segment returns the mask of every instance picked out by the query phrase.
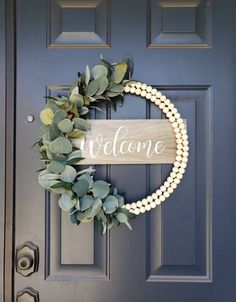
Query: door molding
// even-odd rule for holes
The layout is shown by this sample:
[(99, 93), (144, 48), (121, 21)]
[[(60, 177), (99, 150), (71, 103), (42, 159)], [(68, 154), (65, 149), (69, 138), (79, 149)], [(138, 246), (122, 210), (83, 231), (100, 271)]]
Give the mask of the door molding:
[(2, 31), (0, 39), (3, 41), (5, 52), (0, 52), (4, 55), (0, 59), (5, 61), (1, 74), (5, 75), (4, 84), (5, 88), (4, 95), (1, 99), (6, 101), (1, 103), (0, 118), (1, 122), (4, 123), (4, 127), (1, 131), (4, 129), (4, 135), (1, 134), (1, 148), (3, 148), (5, 167), (2, 167), (1, 175), (4, 172), (4, 181), (3, 199), (1, 199), (0, 212), (4, 210), (4, 228), (1, 228), (2, 231), (0, 235), (4, 241), (3, 253), (3, 263), (0, 263), (3, 274), (2, 276), (3, 292), (1, 299), (3, 301), (13, 301), (14, 297), (13, 290), (14, 292), (14, 212), (14, 182), (15, 144), (15, 95), (16, 87), (15, 83), (16, 73), (16, 46), (15, 7), (15, 0), (0, 0), (1, 14), (1, 20), (3, 20), (5, 30)]

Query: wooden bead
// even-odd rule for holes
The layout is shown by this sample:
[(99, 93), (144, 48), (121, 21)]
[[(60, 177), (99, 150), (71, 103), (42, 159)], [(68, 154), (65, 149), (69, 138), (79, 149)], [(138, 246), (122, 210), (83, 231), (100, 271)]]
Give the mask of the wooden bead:
[(183, 162), (181, 164), (181, 168), (185, 169), (187, 166), (187, 164)]
[(124, 91), (127, 93), (131, 92), (130, 91), (130, 87), (129, 86), (125, 86)]
[(177, 177), (179, 180), (183, 178), (183, 174), (179, 173), (178, 175), (177, 173)]
[(144, 90), (142, 92), (141, 90), (141, 95), (142, 97), (146, 97), (147, 92)]
[(187, 157), (183, 157), (182, 160), (184, 163), (187, 163), (188, 159)]
[(166, 188), (163, 184), (160, 188), (160, 189), (162, 192), (166, 191)]
[(174, 132), (177, 133), (181, 132), (180, 131), (180, 129), (178, 128), (174, 128)]
[(176, 133), (175, 135), (176, 139), (181, 138), (182, 137), (180, 133)]
[(151, 102), (155, 102), (156, 100), (156, 96), (153, 95), (151, 98)]
[(179, 127), (178, 126), (177, 122), (173, 122), (175, 123), (172, 123), (172, 127), (175, 128)]
[(155, 208), (156, 207), (156, 203), (155, 202), (151, 202), (150, 205), (151, 208)]
[(148, 202), (146, 198), (145, 198), (143, 199), (142, 200), (142, 204), (144, 205), (148, 204)]
[(151, 209), (151, 207), (148, 203), (146, 206), (145, 204), (145, 209), (146, 211), (150, 211)]
[(177, 112), (178, 113), (174, 113), (176, 114), (174, 115), (176, 119), (179, 119), (180, 118), (180, 114)]
[(174, 162), (174, 166), (178, 168), (179, 166), (180, 168), (180, 163), (181, 162), (178, 161)]
[(162, 192), (159, 188), (156, 192), (157, 195), (160, 196), (162, 195)]
[(173, 172), (177, 173), (178, 172), (178, 168), (177, 167), (173, 167), (172, 170)]
[(155, 193), (153, 193), (152, 196), (153, 199), (157, 199), (158, 197), (159, 196)]
[(131, 209), (131, 205), (130, 204), (126, 204), (125, 206), (127, 210), (130, 210)]
[(177, 150), (176, 153), (178, 155), (182, 155), (182, 150)]
[(184, 146), (183, 149), (185, 151), (189, 151), (189, 147), (188, 146)]
[(160, 205), (161, 203), (160, 199), (156, 199), (155, 201), (156, 205)]
[(135, 92), (137, 94), (135, 95), (140, 95), (141, 93), (141, 89), (137, 88)]
[(179, 127), (181, 129), (185, 129), (185, 124), (180, 124)]
[(137, 201), (136, 205), (137, 203), (137, 207), (139, 207), (139, 208), (143, 206), (141, 205), (143, 205), (141, 201), (139, 201), (141, 200)]
[(146, 209), (145, 211), (145, 207), (142, 207), (139, 209), (140, 213), (145, 213)]
[(142, 85), (142, 83), (140, 82), (136, 82), (135, 86), (137, 86), (135, 87), (140, 89)]
[(152, 89), (151, 93), (152, 95), (156, 95), (157, 93), (157, 89), (153, 88), (155, 89)]
[(174, 108), (171, 110), (173, 114), (176, 114), (177, 113), (177, 109), (175, 108)]
[(179, 150), (181, 150), (183, 147), (183, 145), (181, 144), (177, 144), (176, 148)]
[(161, 102), (160, 99), (156, 99), (155, 102), (156, 105), (159, 106)]
[(169, 176), (167, 179), (167, 180), (169, 183), (173, 182), (173, 178)]
[(159, 108), (161, 109), (165, 108), (165, 107), (164, 103), (160, 103)]
[(182, 118), (178, 118), (177, 121), (178, 124), (182, 124), (183, 123), (183, 119)]
[(174, 191), (172, 187), (169, 187), (167, 190), (169, 194), (173, 193), (173, 191)]
[(151, 93), (147, 93), (146, 95), (146, 99), (149, 99), (147, 100), (151, 99)]
[(153, 201), (152, 197), (150, 195), (149, 197), (148, 195), (147, 200), (149, 203)]
[(169, 120), (172, 124), (175, 120), (176, 119), (172, 116), (170, 116)]
[(189, 156), (189, 152), (184, 151), (182, 155), (182, 156), (187, 157)]
[(185, 129), (181, 129), (181, 134), (183, 135), (187, 134), (187, 130)]
[(147, 86), (146, 90), (147, 92), (151, 92), (152, 91), (152, 87), (151, 86)]
[(134, 209), (138, 206), (137, 205), (134, 201), (132, 204), (131, 202), (131, 208)]
[[(168, 118), (173, 117), (173, 118), (174, 120), (173, 121), (175, 120), (173, 116), (172, 117), (172, 113), (168, 111), (167, 110), (166, 117)], [(166, 109), (168, 110), (167, 107)], [(165, 109), (165, 108), (164, 107), (164, 109)], [(164, 110), (163, 109), (163, 111), (164, 111)]]
[(160, 98), (163, 103), (166, 99), (166, 96), (164, 95), (163, 94)]
[(176, 189), (177, 185), (174, 181), (172, 184), (171, 182), (171, 188)]
[(188, 136), (189, 135), (186, 134), (182, 135), (182, 139), (185, 140), (189, 139), (188, 138)]
[(162, 95), (160, 91), (159, 90), (156, 94), (157, 98), (160, 98)]
[(147, 86), (147, 84), (143, 83), (141, 86), (141, 88), (142, 90), (146, 90)]
[(170, 103), (171, 103), (169, 99), (166, 99), (164, 102), (167, 107)]
[(176, 161), (181, 162), (182, 158), (180, 155), (177, 155), (176, 157)]
[(179, 172), (183, 174), (185, 173), (185, 169), (183, 168), (179, 168)]
[(171, 102), (168, 106), (168, 107), (171, 111), (174, 107), (174, 104), (172, 103)]
[(169, 110), (166, 106), (165, 108), (164, 106), (163, 111), (165, 113), (169, 112)]
[(173, 179), (176, 177), (176, 173), (175, 172), (171, 172), (170, 175)]
[(164, 192), (163, 194), (165, 198), (168, 198), (170, 196), (169, 192)]
[(133, 93), (135, 93), (136, 89), (135, 87), (131, 87), (130, 91), (131, 95)]
[(167, 189), (170, 185), (171, 184), (167, 181), (166, 182), (165, 180), (164, 185)]
[(137, 207), (134, 211), (135, 216), (136, 215), (139, 215), (140, 213), (140, 211)]
[(179, 184), (180, 182), (181, 181), (177, 178), (175, 178), (174, 181), (175, 184)]
[(161, 195), (159, 198), (160, 201), (163, 202), (164, 202), (166, 198), (165, 197), (164, 195)]

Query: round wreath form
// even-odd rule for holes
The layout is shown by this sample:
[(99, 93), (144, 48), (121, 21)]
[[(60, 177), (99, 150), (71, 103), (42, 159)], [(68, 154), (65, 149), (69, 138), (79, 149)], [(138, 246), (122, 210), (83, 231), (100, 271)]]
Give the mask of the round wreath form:
[[(45, 163), (45, 167), (41, 170), (38, 179), (41, 186), (52, 193), (61, 194), (58, 203), (62, 210), (69, 212), (72, 223), (80, 224), (82, 222), (87, 222), (97, 218), (101, 226), (101, 233), (103, 234), (114, 225), (126, 224), (131, 229), (129, 221), (141, 213), (145, 213), (165, 201), (174, 191), (181, 180), (187, 166), (189, 151), (187, 130), (184, 122), (174, 104), (159, 91), (146, 84), (131, 79), (131, 64), (129, 60), (112, 64), (102, 59), (100, 64), (92, 68), (92, 80), (88, 65), (85, 73), (78, 73), (78, 80), (70, 88), (68, 96), (48, 97), (44, 108), (40, 113), (40, 118), (43, 125), (38, 130), (39, 141), (37, 142), (41, 156), (41, 160)], [(75, 138), (83, 138), (90, 127), (87, 117), (90, 109), (99, 109), (96, 104), (104, 101), (109, 107), (116, 109), (118, 103), (122, 104), (124, 91), (147, 99), (159, 107), (169, 120), (173, 128), (176, 140), (176, 157), (172, 170), (163, 185), (152, 194), (136, 202), (130, 203), (125, 203), (124, 197), (118, 193), (117, 189), (105, 180), (94, 180), (94, 170), (91, 166), (78, 171), (78, 163), (83, 164), (83, 152), (72, 143)]]

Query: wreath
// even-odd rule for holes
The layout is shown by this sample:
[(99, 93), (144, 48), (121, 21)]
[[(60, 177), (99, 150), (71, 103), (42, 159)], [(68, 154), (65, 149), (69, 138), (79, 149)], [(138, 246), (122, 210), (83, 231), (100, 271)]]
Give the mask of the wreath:
[[(158, 90), (138, 81), (131, 80), (132, 70), (132, 63), (129, 59), (112, 64), (101, 58), (101, 63), (93, 67), (92, 73), (87, 65), (85, 73), (78, 73), (78, 80), (70, 87), (68, 96), (46, 97), (46, 103), (40, 114), (42, 124), (38, 130), (38, 143), (41, 159), (45, 165), (39, 171), (38, 181), (43, 188), (53, 193), (60, 194), (58, 202), (61, 209), (69, 213), (71, 222), (78, 225), (82, 222), (87, 222), (96, 218), (100, 223), (102, 235), (113, 226), (126, 225), (131, 229), (129, 221), (141, 213), (148, 211), (160, 204), (173, 193), (183, 176), (187, 165), (189, 148), (187, 132), (185, 124), (179, 113), (172, 103)], [(78, 164), (83, 164), (83, 155), (81, 150), (73, 144), (73, 139), (86, 137), (86, 133), (91, 127), (88, 119), (90, 110), (99, 109), (98, 104), (104, 101), (107, 106), (116, 110), (118, 104), (122, 105), (124, 93), (135, 94), (151, 101), (161, 109), (172, 125), (176, 140), (176, 158), (170, 175), (157, 191), (139, 201), (131, 203), (126, 203), (123, 195), (119, 194), (117, 188), (105, 180), (94, 179), (95, 170), (91, 167), (83, 169), (78, 169)]]

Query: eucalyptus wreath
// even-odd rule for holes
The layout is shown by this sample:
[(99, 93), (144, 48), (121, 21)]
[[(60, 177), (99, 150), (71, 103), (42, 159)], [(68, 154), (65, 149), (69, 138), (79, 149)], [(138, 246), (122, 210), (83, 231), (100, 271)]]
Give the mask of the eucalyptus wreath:
[(130, 81), (132, 70), (131, 61), (126, 60), (112, 64), (105, 60), (101, 59), (101, 63), (93, 67), (92, 71), (87, 65), (85, 73), (78, 73), (78, 79), (70, 88), (67, 96), (46, 96), (46, 103), (43, 109), (40, 113), (40, 119), (42, 124), (38, 130), (38, 142), (39, 150), (44, 166), (39, 172), (38, 180), (40, 185), (45, 189), (56, 194), (60, 194), (58, 202), (61, 209), (69, 213), (71, 222), (78, 225), (82, 222), (87, 222), (96, 218), (99, 222), (101, 226), (101, 231), (104, 235), (107, 229), (121, 224), (125, 224), (131, 229), (129, 220), (137, 216), (124, 207), (124, 196), (118, 193), (117, 188), (105, 180), (94, 179), (94, 174), (95, 170), (91, 167), (81, 169), (80, 165), (83, 159), (83, 155), (81, 150), (73, 144), (73, 139), (78, 138), (83, 138), (90, 129), (90, 124), (88, 119), (90, 110), (98, 109), (99, 103), (104, 102), (110, 107), (116, 110), (117, 104), (123, 102), (123, 93), (125, 85)]

